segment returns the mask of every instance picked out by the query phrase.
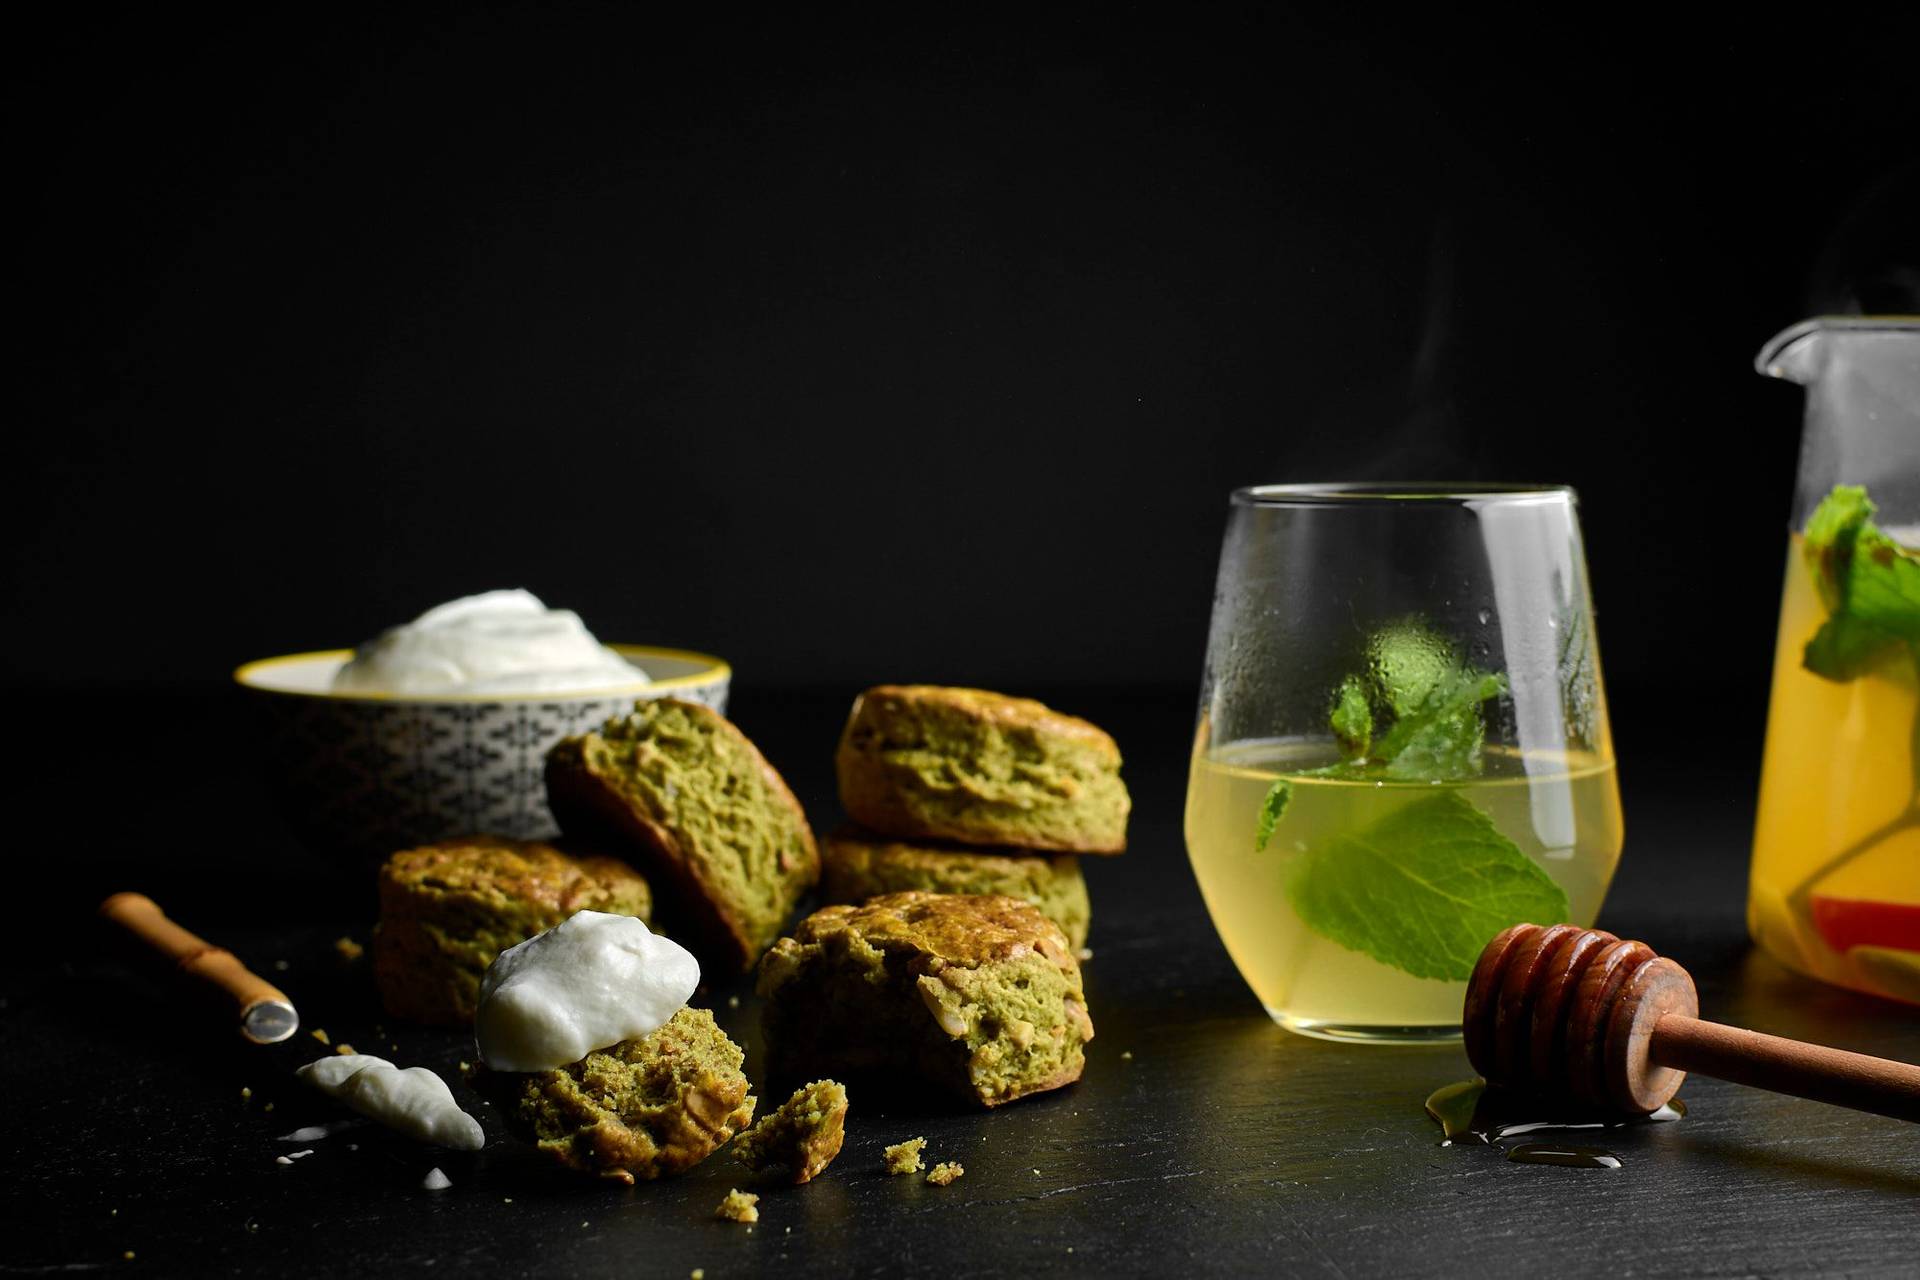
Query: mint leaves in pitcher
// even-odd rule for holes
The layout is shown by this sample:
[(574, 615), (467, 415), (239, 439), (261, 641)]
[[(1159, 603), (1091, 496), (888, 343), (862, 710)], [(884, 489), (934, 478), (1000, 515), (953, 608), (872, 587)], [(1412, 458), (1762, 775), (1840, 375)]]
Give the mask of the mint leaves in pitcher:
[(1803, 651), (1804, 667), (1827, 680), (1852, 681), (1896, 659), (1906, 647), (1920, 643), (1920, 555), (1892, 539), (1873, 522), (1876, 507), (1862, 486), (1838, 486), (1826, 497), (1807, 522), (1802, 552), (1829, 615)]

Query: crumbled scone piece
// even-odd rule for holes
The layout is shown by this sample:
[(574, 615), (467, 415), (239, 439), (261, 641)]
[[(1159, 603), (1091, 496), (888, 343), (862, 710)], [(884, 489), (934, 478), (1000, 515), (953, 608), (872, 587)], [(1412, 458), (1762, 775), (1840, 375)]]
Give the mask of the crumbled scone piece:
[(845, 1088), (837, 1082), (823, 1079), (800, 1088), (789, 1100), (738, 1137), (731, 1148), (734, 1155), (749, 1168), (760, 1173), (776, 1168), (785, 1169), (794, 1184), (804, 1184), (824, 1170), (842, 1148), (848, 1104)]
[(938, 1164), (927, 1174), (926, 1181), (932, 1185), (947, 1186), (965, 1174), (963, 1166), (957, 1162), (943, 1162)]
[(754, 1223), (758, 1221), (759, 1215), (757, 1208), (758, 1195), (741, 1191), (737, 1189), (730, 1189), (726, 1196), (715, 1210), (715, 1218), (742, 1223)]
[(925, 1137), (917, 1137), (885, 1148), (883, 1158), (886, 1170), (889, 1174), (896, 1175), (908, 1174), (919, 1171), (923, 1166), (921, 1155), (927, 1141)]

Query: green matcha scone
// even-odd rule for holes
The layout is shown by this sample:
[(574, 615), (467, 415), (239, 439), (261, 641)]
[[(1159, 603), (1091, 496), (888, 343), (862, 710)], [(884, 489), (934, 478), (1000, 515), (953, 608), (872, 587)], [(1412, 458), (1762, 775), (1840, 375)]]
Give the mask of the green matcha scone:
[(490, 1073), (483, 1082), (511, 1129), (566, 1166), (627, 1183), (681, 1173), (701, 1162), (751, 1121), (755, 1103), (742, 1068), (743, 1054), (704, 1009), (683, 1008), (663, 1026), (639, 1040), (625, 1040), (559, 1069), (522, 1074)]
[(1084, 1067), (1083, 1045), (1093, 1037), (1078, 965), (1059, 927), (1024, 902), (1008, 897), (903, 892), (876, 897), (859, 906), (828, 906), (807, 917), (763, 957), (758, 982), (770, 1062), (776, 1072), (909, 1071), (974, 1103), (990, 1107), (1077, 1081)]
[(1123, 850), (1130, 799), (1119, 774), (1121, 756), (1111, 736), (1086, 721), (1056, 712), (1036, 701), (971, 689), (918, 685), (874, 687), (857, 698), (840, 741), (836, 762), (842, 805), (853, 819), (872, 830), (890, 835), (1063, 852), (1118, 853)]
[(730, 1152), (754, 1172), (783, 1169), (793, 1184), (803, 1184), (822, 1172), (839, 1152), (843, 1144), (848, 1102), (845, 1087), (832, 1080), (818, 1080), (799, 1089), (780, 1107), (760, 1119), (736, 1140)]
[(881, 894), (910, 890), (967, 894), (1002, 894), (1024, 900), (1059, 925), (1075, 951), (1085, 946), (1090, 922), (1090, 898), (1075, 854), (1035, 854), (1024, 851), (942, 846), (926, 842), (906, 843), (845, 826), (822, 840), (821, 901), (826, 904), (857, 903)]
[(373, 936), (373, 974), (387, 1012), (394, 1017), (438, 1025), (470, 1025), (475, 1013), (481, 977), (498, 953), (564, 921), (582, 909), (647, 918), (652, 904), (647, 882), (625, 862), (609, 857), (572, 857), (546, 844), (493, 837), (472, 837), (401, 851), (388, 858), (378, 874), (380, 919)]
[(560, 741), (547, 756), (546, 777), (550, 806), (563, 829), (620, 852), (652, 878), (663, 922), (672, 935), (725, 970), (747, 971), (780, 932), (803, 893), (818, 880), (819, 862), (815, 839), (800, 805), (777, 772), (733, 724), (705, 706), (668, 699), (637, 703), (632, 713), (610, 719), (597, 731)]

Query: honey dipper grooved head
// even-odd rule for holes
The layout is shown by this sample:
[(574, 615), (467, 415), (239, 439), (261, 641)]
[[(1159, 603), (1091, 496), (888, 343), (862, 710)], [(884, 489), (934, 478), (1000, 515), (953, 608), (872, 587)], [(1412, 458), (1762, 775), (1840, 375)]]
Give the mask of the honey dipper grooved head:
[(1562, 925), (1515, 924), (1486, 945), (1470, 979), (1463, 1011), (1463, 1040), (1473, 1067), (1492, 1084), (1508, 1089), (1629, 1114), (1649, 1113), (1670, 1100), (1685, 1074), (1650, 1062), (1652, 1028), (1668, 1013), (1697, 1016), (1697, 999), (1691, 978), (1679, 964), (1659, 957), (1642, 942), (1621, 940), (1608, 933)]

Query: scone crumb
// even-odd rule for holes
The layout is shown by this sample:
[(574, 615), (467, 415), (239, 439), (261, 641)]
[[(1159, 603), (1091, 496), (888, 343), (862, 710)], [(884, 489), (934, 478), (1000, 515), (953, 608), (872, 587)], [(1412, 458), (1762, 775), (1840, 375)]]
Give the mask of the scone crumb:
[(693, 1268), (690, 1273), (690, 1280), (705, 1280), (705, 1273), (703, 1268)]
[(963, 1166), (957, 1162), (943, 1162), (938, 1164), (927, 1174), (926, 1181), (932, 1185), (947, 1186), (965, 1174)]
[(240, 1093), (241, 1098), (243, 1102), (250, 1100), (252, 1096), (252, 1091), (250, 1087), (246, 1086), (242, 1086)]
[(334, 1046), (336, 1054), (344, 1056), (351, 1056), (357, 1052), (350, 1043), (346, 1042), (341, 1042)]
[(336, 953), (343, 963), (351, 963), (361, 958), (365, 950), (364, 946), (350, 936), (342, 936), (334, 941), (333, 946)]
[(1120, 1058), (1124, 1061), (1131, 1061), (1133, 1057), (1131, 1050), (1127, 1050), (1120, 1053)]
[(136, 1255), (134, 1250), (126, 1250), (123, 1254), (123, 1259), (127, 1261), (131, 1261), (135, 1259)]
[(921, 1153), (927, 1142), (926, 1137), (917, 1137), (885, 1148), (883, 1158), (886, 1171), (893, 1175), (911, 1174), (923, 1168)]
[(759, 1215), (757, 1208), (758, 1195), (731, 1188), (726, 1196), (717, 1207), (714, 1214), (716, 1218), (742, 1223), (753, 1223), (758, 1221)]
[(324, 1028), (316, 1027), (309, 1032), (310, 1036), (323, 1045), (330, 1045), (331, 1042), (328, 1034)]
[(740, 1000), (739, 995), (735, 994), (729, 996), (727, 1001), (729, 1009), (738, 1009), (740, 1006)]

